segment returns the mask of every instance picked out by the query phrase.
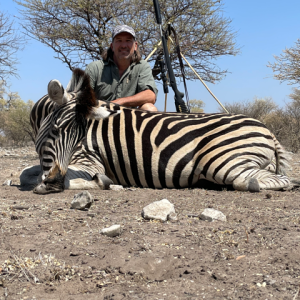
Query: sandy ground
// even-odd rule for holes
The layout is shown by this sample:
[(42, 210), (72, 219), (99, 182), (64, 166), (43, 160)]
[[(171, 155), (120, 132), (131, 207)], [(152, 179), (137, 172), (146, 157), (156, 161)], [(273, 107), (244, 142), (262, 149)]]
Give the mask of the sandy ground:
[[(173, 299), (299, 299), (300, 269), (300, 191), (265, 191), (255, 194), (224, 190), (185, 189), (181, 190), (126, 189), (122, 191), (89, 190), (96, 201), (88, 211), (71, 210), (70, 204), (77, 191), (70, 191), (42, 196), (21, 189), (19, 182), (20, 171), (26, 166), (39, 163), (33, 147), (14, 149), (0, 149), (0, 229), (0, 299)], [(146, 221), (141, 216), (141, 209), (151, 202), (165, 198), (174, 204), (179, 220), (166, 222)], [(205, 208), (212, 208), (222, 211), (227, 217), (227, 222), (210, 222), (200, 220), (198, 216)], [(120, 223), (123, 233), (117, 237), (111, 238), (101, 235), (99, 230)], [(292, 176), (300, 178), (300, 155), (294, 155)], [(12, 180), (12, 186), (1, 186), (5, 180)]]

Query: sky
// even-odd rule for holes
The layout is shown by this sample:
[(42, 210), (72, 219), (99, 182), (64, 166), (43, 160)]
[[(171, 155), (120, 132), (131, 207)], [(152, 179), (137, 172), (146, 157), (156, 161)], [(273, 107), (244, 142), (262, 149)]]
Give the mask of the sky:
[[(224, 0), (224, 6), (223, 10), (224, 16), (232, 19), (231, 26), (232, 30), (236, 32), (236, 45), (241, 48), (240, 55), (220, 58), (217, 62), (220, 67), (229, 71), (226, 77), (220, 82), (213, 84), (206, 83), (213, 93), (226, 108), (226, 103), (233, 103), (252, 100), (256, 97), (260, 98), (271, 97), (275, 103), (282, 107), (290, 100), (289, 96), (294, 86), (274, 80), (272, 69), (267, 67), (268, 62), (275, 62), (274, 55), (279, 56), (285, 48), (293, 47), (300, 36), (299, 30), (300, 26), (300, 20), (299, 16), (300, 6), (300, 0)], [(17, 92), (24, 101), (31, 100), (35, 102), (47, 93), (48, 82), (53, 79), (57, 79), (66, 87), (71, 77), (71, 72), (68, 67), (59, 60), (54, 58), (55, 54), (53, 50), (34, 40), (30, 40), (23, 51), (18, 53), (19, 64), (18, 69), (19, 78), (10, 78), (9, 83), (11, 92)], [(202, 100), (205, 104), (204, 111), (208, 113), (219, 112), (220, 106), (205, 88), (199, 80), (187, 81), (189, 99)], [(12, 0), (0, 0), (0, 11), (7, 13), (12, 16), (18, 16), (18, 5)], [(162, 88), (158, 84), (159, 92), (156, 104), (159, 110), (163, 110), (165, 98)], [(169, 88), (167, 111), (175, 111), (173, 90)], [(179, 84), (178, 89), (184, 93), (184, 87)]]

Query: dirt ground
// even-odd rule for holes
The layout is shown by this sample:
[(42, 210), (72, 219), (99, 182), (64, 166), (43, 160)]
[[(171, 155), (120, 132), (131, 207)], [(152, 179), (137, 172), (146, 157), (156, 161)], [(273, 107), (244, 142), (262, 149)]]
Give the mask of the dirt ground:
[[(300, 191), (265, 191), (255, 194), (225, 190), (184, 189), (157, 190), (132, 188), (121, 191), (90, 190), (95, 202), (88, 211), (71, 210), (70, 204), (77, 191), (70, 191), (42, 196), (20, 189), (19, 180), (20, 171), (27, 166), (39, 163), (33, 147), (14, 149), (0, 149), (0, 299), (115, 299), (282, 299), (299, 300), (300, 270)], [(152, 201), (167, 199), (174, 204), (178, 220), (165, 222), (147, 221), (141, 217), (141, 209)], [(222, 211), (227, 217), (227, 222), (209, 222), (200, 220), (198, 216), (205, 208), (212, 208)], [(100, 229), (120, 223), (123, 232), (120, 236), (112, 238), (99, 234)], [(293, 176), (300, 179), (300, 155), (293, 155)], [(7, 180), (12, 180), (12, 186), (1, 185)]]

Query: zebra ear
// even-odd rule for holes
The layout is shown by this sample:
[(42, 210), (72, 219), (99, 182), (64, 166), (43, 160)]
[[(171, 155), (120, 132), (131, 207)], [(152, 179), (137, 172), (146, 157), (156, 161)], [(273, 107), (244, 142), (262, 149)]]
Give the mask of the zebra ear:
[(61, 105), (65, 103), (69, 100), (68, 97), (68, 96), (62, 85), (58, 80), (54, 79), (55, 80), (51, 80), (48, 85), (48, 94), (51, 100), (56, 103), (56, 104)]
[(121, 111), (119, 110), (111, 110), (107, 108), (102, 106), (97, 106), (99, 107), (93, 107), (87, 117), (89, 119), (99, 120), (107, 118), (112, 115), (116, 116), (116, 115), (120, 114)]

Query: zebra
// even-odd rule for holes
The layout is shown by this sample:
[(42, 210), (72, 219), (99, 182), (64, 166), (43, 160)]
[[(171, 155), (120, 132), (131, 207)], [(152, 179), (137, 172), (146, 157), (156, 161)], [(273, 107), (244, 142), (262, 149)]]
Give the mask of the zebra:
[[(40, 157), (42, 172), (42, 181), (33, 191), (42, 194), (53, 192), (60, 192), (64, 190), (64, 179), (70, 166), (74, 165), (87, 173), (100, 188), (107, 188), (110, 183), (147, 188), (187, 188), (196, 186), (203, 179), (221, 185), (231, 185), (235, 190), (257, 192), (264, 189), (277, 190), (291, 187), (292, 183), (286, 174), (289, 164), (289, 156), (275, 137), (261, 122), (246, 116), (222, 113), (204, 114), (193, 114), (154, 112), (149, 112), (117, 105), (106, 101), (96, 100), (87, 75), (79, 69), (75, 69), (71, 80), (73, 88), (66, 93), (59, 81), (50, 82), (50, 87), (55, 85), (67, 101), (55, 108), (43, 121), (38, 131), (35, 145)], [(80, 174), (75, 175), (74, 179), (82, 179)], [(105, 119), (101, 110), (106, 110)], [(271, 162), (275, 158), (275, 164)]]
[(81, 75), (80, 77), (74, 75), (65, 90), (58, 80), (51, 80), (48, 85), (47, 90), (48, 90), (48, 94), (44, 96), (36, 102), (31, 111), (30, 116), (30, 123), (32, 127), (34, 135), (34, 138), (36, 138), (38, 131), (42, 124), (45, 118), (61, 105), (67, 103), (67, 102), (75, 99), (76, 95), (76, 85), (80, 86), (81, 84), (80, 80), (84, 79)]

